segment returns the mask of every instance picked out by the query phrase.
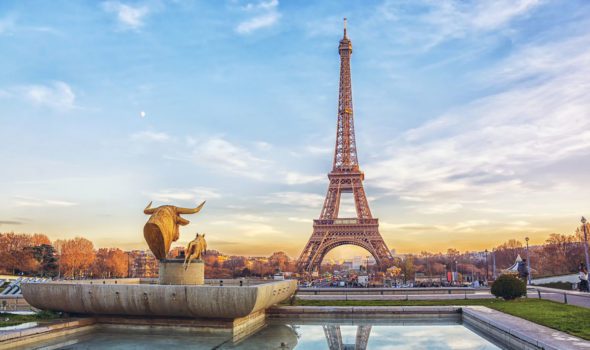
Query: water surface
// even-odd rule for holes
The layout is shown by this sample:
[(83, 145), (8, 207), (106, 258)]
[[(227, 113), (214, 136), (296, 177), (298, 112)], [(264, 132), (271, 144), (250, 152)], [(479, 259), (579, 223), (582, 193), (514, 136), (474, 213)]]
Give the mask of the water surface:
[(38, 344), (28, 345), (27, 348), (42, 349), (113, 349), (117, 350), (142, 349), (248, 349), (256, 350), (265, 349), (337, 349), (342, 350), (361, 349), (473, 349), (488, 350), (500, 348), (465, 326), (458, 320), (436, 320), (431, 319), (398, 321), (392, 320), (316, 320), (304, 321), (298, 320), (272, 320), (263, 328), (251, 335), (237, 341), (228, 335), (182, 331), (140, 331), (116, 327), (100, 328), (87, 332), (58, 338)]

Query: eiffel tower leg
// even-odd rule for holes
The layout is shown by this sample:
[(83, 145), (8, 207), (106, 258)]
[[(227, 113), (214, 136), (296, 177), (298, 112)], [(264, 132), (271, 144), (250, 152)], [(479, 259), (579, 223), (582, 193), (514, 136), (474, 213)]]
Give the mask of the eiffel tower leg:
[(372, 326), (368, 325), (362, 325), (357, 327), (356, 339), (355, 344), (355, 350), (366, 350), (367, 348), (369, 338)]
[(298, 260), (297, 266), (299, 271), (304, 272), (311, 272), (311, 261), (319, 245), (318, 243), (313, 241), (309, 241), (300, 256)]
[(341, 196), (341, 192), (340, 187), (337, 180), (331, 180), (326, 196), (320, 217), (322, 219), (333, 219), (338, 217), (339, 208)]
[(326, 338), (328, 345), (329, 350), (343, 350), (343, 345), (340, 326), (336, 325), (324, 325), (323, 327)]
[(364, 189), (360, 178), (356, 179), (353, 179), (353, 192), (356, 209), (357, 215), (358, 218), (367, 219), (372, 218), (372, 216), (368, 203)]

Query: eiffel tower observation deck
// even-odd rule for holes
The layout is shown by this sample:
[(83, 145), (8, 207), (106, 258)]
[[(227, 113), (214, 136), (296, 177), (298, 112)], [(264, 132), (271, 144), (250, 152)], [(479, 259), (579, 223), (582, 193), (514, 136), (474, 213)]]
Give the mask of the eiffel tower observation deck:
[[(359, 168), (354, 128), (350, 60), (352, 52), (352, 43), (347, 34), (346, 19), (344, 19), (344, 34), (339, 44), (340, 70), (338, 113), (335, 148), (332, 169), (328, 175), (329, 185), (324, 204), (319, 219), (314, 220), (313, 233), (306, 245), (298, 260), (298, 267), (300, 271), (310, 273), (318, 270), (325, 255), (331, 250), (342, 245), (355, 245), (363, 248), (373, 255), (378, 265), (383, 269), (391, 266), (393, 259), (388, 248), (379, 232), (378, 218), (373, 218), (363, 186), (364, 174)], [(355, 204), (356, 217), (348, 218), (339, 218), (339, 210), (342, 193), (352, 193)]]

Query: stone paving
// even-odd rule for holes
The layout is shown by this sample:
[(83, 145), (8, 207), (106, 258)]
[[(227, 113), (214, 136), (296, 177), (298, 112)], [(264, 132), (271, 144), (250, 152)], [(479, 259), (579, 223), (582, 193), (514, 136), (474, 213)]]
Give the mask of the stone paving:
[[(508, 334), (528, 343), (543, 349), (551, 350), (590, 349), (590, 342), (574, 336), (513, 316), (481, 306), (464, 306), (462, 310), (465, 324), (472, 325), (486, 332), (494, 334), (498, 337), (504, 337), (512, 344), (519, 347), (523, 347), (523, 342), (518, 342), (510, 341)], [(535, 348), (525, 345), (524, 348)]]
[[(564, 291), (556, 289), (551, 288), (537, 287), (533, 287), (541, 292), (540, 295), (541, 299), (545, 299), (563, 303), (567, 301), (567, 303), (573, 305), (583, 307), (590, 308), (590, 293), (585, 292), (573, 291)], [(539, 294), (536, 290), (530, 289), (528, 292), (528, 298), (539, 298)]]

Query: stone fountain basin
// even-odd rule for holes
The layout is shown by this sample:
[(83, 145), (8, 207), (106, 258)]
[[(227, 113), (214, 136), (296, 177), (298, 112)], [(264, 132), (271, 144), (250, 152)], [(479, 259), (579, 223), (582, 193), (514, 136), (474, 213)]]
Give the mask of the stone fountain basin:
[(23, 298), (32, 306), (39, 309), (79, 314), (108, 315), (159, 316), (201, 318), (233, 319), (240, 318), (265, 309), (290, 297), (297, 290), (297, 283), (294, 279), (247, 286), (172, 285), (126, 284), (99, 284), (56, 282), (37, 284), (22, 284)]

